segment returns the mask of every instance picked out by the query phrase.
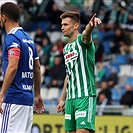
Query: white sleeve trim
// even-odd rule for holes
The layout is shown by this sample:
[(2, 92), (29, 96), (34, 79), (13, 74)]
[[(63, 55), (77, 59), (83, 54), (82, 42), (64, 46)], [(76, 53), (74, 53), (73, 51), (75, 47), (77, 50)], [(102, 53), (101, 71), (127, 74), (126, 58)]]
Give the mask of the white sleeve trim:
[(39, 57), (36, 57), (35, 60), (39, 59)]

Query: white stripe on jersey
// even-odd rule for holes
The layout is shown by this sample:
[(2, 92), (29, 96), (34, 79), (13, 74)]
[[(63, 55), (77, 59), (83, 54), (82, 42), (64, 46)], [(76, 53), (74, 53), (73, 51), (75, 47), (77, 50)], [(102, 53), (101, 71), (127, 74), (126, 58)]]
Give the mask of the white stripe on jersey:
[(81, 87), (79, 78), (78, 69), (78, 64), (76, 62), (75, 69), (76, 67), (76, 71), (77, 83), (78, 93), (78, 97), (81, 97)]
[(74, 77), (72, 72), (72, 81), (73, 79), (72, 84), (72, 98), (75, 98), (75, 88), (73, 83), (74, 81)]
[[(70, 84), (69, 86), (68, 91), (69, 95), (68, 99), (72, 98), (71, 97), (70, 88), (71, 90)], [(70, 83), (70, 81), (68, 82)]]
[[(72, 73), (72, 98), (75, 98), (75, 92), (74, 79), (75, 75), (74, 77), (74, 73)], [(73, 46), (73, 50), (75, 50), (75, 43), (73, 43), (74, 47)], [(73, 63), (73, 68), (75, 64), (76, 67), (77, 63), (76, 61), (74, 65)], [(72, 64), (71, 65), (72, 67)], [(71, 69), (71, 71), (72, 71), (72, 70)], [(78, 82), (77, 81), (77, 83), (78, 83)], [(78, 87), (78, 86), (77, 85), (77, 87)]]
[[(89, 82), (90, 80), (90, 87), (91, 89), (90, 90), (93, 95), (92, 87), (92, 83), (90, 78)], [(88, 71), (89, 73), (89, 79), (90, 77), (90, 71)], [(87, 56), (87, 54), (85, 55)], [(87, 57), (85, 58), (87, 59)], [(87, 50), (86, 51), (87, 53)]]
[[(80, 58), (81, 64), (79, 65), (82, 65), (82, 69), (80, 70), (82, 70), (82, 74), (84, 81), (84, 90), (85, 96), (88, 96), (87, 83), (87, 81), (85, 71), (85, 67), (84, 63), (83, 59), (84, 61), (83, 53), (82, 49), (80, 48), (78, 49), (81, 49), (80, 52)], [(78, 39), (77, 42), (78, 44)], [(79, 43), (78, 46), (79, 48)], [(81, 46), (80, 45), (80, 47), (81, 47)], [(86, 54), (87, 54), (87, 53), (86, 52)]]

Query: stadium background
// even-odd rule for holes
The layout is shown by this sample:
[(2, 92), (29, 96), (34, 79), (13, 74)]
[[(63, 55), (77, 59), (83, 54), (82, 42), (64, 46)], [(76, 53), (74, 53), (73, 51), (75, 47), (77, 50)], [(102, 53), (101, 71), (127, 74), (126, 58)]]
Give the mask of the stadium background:
[[(132, 117), (133, 113), (133, 105), (123, 104), (121, 102), (122, 95), (126, 92), (125, 84), (131, 84), (133, 92), (133, 27), (133, 0), (123, 0), (125, 1), (117, 0), (37, 0), (0, 0), (0, 4), (1, 4), (7, 1), (11, 1), (19, 4), (22, 10), (22, 15), (20, 19), (20, 24), (26, 31), (35, 41), (38, 48), (40, 58), (42, 73), (42, 84), (41, 93), (43, 97), (44, 101), (46, 105), (46, 110), (43, 115), (38, 115), (34, 113), (34, 119), (33, 124), (32, 133), (64, 133), (64, 114), (57, 114), (56, 109), (57, 104), (62, 90), (62, 86), (55, 85), (49, 84), (50, 79), (49, 69), (52, 65), (56, 56), (60, 57), (63, 64), (62, 51), (63, 46), (67, 43), (67, 39), (62, 36), (60, 28), (60, 22), (59, 15), (63, 12), (68, 10), (72, 10), (79, 11), (81, 16), (81, 27), (80, 32), (82, 32), (88, 22), (93, 14), (97, 12), (97, 16), (101, 19), (103, 23), (100, 27), (94, 29), (93, 36), (93, 40), (97, 43), (96, 48), (100, 50), (96, 54), (96, 75), (97, 95), (102, 90), (101, 83), (106, 81), (113, 70), (115, 70), (115, 74), (118, 80), (114, 80), (115, 84), (109, 88), (111, 95), (111, 100), (110, 104), (100, 105), (102, 104), (97, 104), (96, 129), (96, 133), (133, 133), (133, 121)], [(5, 34), (0, 29), (0, 54), (2, 49)], [(101, 74), (100, 77), (98, 73), (101, 67), (104, 72), (104, 79), (101, 79)], [(54, 51), (54, 55), (50, 54), (53, 47)], [(2, 83), (2, 74), (0, 80), (0, 86)], [(46, 42), (50, 43), (46, 49)], [(0, 68), (2, 64), (0, 61)], [(116, 36), (119, 34), (120, 31), (120, 36)], [(55, 72), (58, 69), (54, 69)], [(46, 58), (44, 62), (44, 57)], [(55, 75), (58, 77), (60, 75)], [(108, 99), (110, 97), (105, 97)]]

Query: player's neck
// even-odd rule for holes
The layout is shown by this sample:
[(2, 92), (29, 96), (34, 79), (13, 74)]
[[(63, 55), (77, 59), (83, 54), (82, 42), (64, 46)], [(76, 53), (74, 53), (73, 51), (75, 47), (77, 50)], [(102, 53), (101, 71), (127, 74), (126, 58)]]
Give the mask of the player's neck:
[(5, 29), (7, 34), (8, 32), (9, 34), (10, 30), (12, 30), (14, 28), (19, 27), (19, 24), (15, 22), (9, 21), (6, 25), (6, 29)]
[(73, 35), (72, 34), (70, 38), (69, 36), (69, 42), (71, 43), (76, 39), (79, 34), (79, 32), (77, 30)]

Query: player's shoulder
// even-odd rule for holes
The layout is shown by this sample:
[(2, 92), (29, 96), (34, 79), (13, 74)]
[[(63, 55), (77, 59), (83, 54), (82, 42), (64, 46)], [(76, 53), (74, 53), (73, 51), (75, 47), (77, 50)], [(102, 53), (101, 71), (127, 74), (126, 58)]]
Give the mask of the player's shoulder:
[(80, 45), (81, 44), (83, 43), (82, 38), (82, 34), (79, 34), (76, 39)]
[(11, 29), (7, 35), (6, 36), (6, 40), (10, 40), (8, 41), (15, 40), (19, 40), (17, 39), (22, 37), (21, 36), (20, 30), (24, 30), (23, 29), (22, 27), (18, 27)]
[(69, 43), (66, 43), (64, 47), (64, 49), (67, 49), (69, 45)]
[(7, 34), (5, 40), (6, 44), (11, 44), (13, 42), (19, 42), (19, 41), (15, 35), (11, 34)]

